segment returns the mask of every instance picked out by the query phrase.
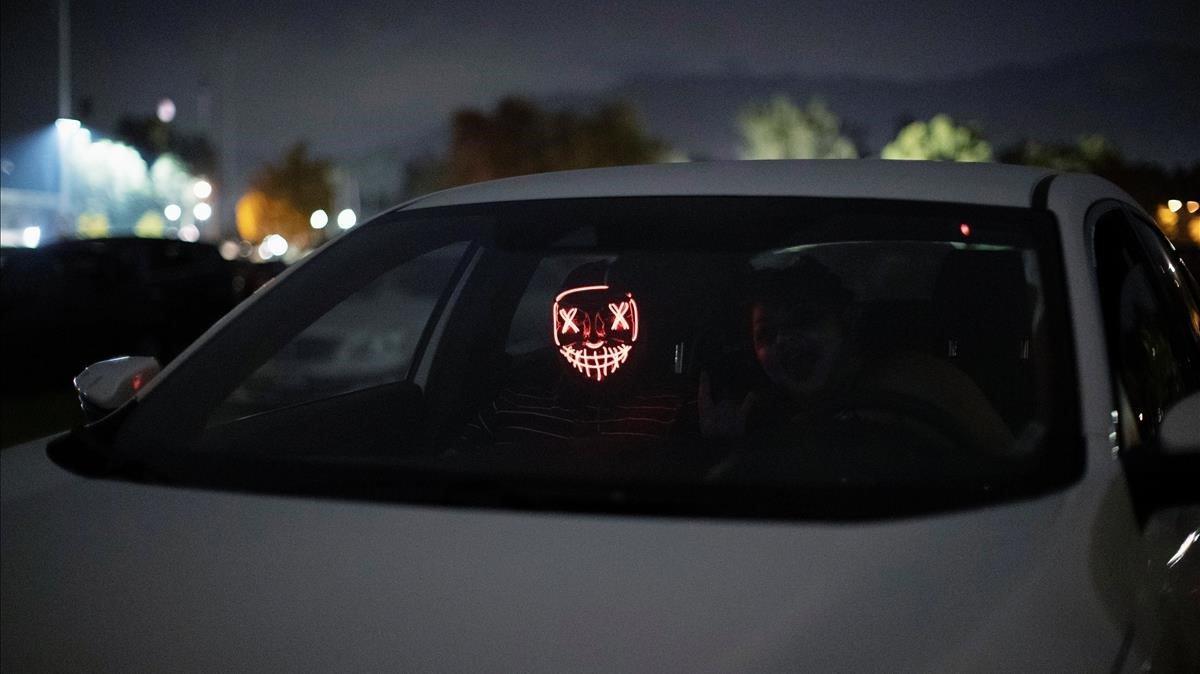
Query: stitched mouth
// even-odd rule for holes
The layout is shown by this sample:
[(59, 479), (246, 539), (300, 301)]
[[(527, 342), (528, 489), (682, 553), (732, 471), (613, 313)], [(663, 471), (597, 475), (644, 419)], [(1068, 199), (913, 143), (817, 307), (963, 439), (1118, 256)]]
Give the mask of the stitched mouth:
[(624, 344), (613, 347), (591, 348), (580, 349), (567, 345), (560, 346), (560, 352), (575, 369), (589, 379), (593, 379), (598, 382), (615, 372), (626, 360), (631, 350), (631, 345)]

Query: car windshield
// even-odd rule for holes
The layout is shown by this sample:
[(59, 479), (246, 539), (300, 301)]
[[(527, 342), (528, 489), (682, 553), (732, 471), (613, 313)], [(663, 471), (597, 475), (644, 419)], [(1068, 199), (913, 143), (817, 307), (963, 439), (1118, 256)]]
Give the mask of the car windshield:
[(282, 277), (168, 372), (120, 425), (113, 454), (173, 481), (454, 503), (681, 512), (799, 512), (817, 516), (872, 515), (1000, 500), (1045, 491), (1070, 481), (1080, 469), (1074, 378), (1054, 220), (1031, 210), (959, 205), (793, 198), (676, 197), (551, 200), (398, 211), (375, 219)]

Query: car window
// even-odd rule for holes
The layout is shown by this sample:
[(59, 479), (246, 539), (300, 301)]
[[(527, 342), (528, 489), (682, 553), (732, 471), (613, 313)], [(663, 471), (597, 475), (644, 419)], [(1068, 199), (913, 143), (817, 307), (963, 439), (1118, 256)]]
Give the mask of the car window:
[[(368, 469), (373, 491), (446, 501), (535, 498), (525, 490), (547, 488), (554, 498), (609, 499), (615, 486), (639, 504), (665, 498), (683, 509), (760, 504), (734, 493), (775, 494), (834, 517), (847, 512), (845, 494), (908, 494), (887, 508), (996, 499), (1049, 488), (1077, 476), (1080, 465), (1074, 371), (1055, 222), (1044, 214), (1018, 209), (876, 201), (678, 197), (514, 202), (400, 212), (363, 225), (277, 282), (145, 395), (117, 438), (121, 450), (158, 464), (184, 482), (200, 467), (215, 480), (279, 480), (321, 467), (305, 484), (344, 491), (361, 482), (337, 473)], [(723, 488), (699, 501), (676, 490)], [(853, 508), (884, 508), (883, 502), (866, 497)], [(259, 467), (238, 472), (240, 460)]]
[(316, 400), (400, 380), (406, 376), (420, 338), (438, 298), (444, 291), (468, 244), (455, 243), (430, 252), (391, 269), (355, 292), (315, 320), (289, 341), (239, 385), (213, 413), (209, 423), (220, 423), (273, 409)]
[(1131, 225), (1141, 240), (1151, 263), (1151, 268), (1166, 299), (1175, 315), (1171, 320), (1182, 342), (1192, 344), (1183, 353), (1186, 368), (1192, 370), (1200, 366), (1196, 355), (1200, 348), (1200, 291), (1195, 278), (1171, 243), (1166, 238), (1159, 229), (1139, 216), (1130, 214)]
[(1141, 226), (1129, 220), (1123, 210), (1115, 209), (1097, 219), (1095, 234), (1096, 265), (1110, 361), (1114, 366), (1117, 390), (1124, 414), (1121, 420), (1124, 445), (1135, 447), (1155, 440), (1163, 417), (1173, 404), (1197, 388), (1196, 334), (1192, 325), (1193, 310), (1185, 301), (1184, 280), (1162, 252), (1145, 244), (1158, 245), (1134, 227)]

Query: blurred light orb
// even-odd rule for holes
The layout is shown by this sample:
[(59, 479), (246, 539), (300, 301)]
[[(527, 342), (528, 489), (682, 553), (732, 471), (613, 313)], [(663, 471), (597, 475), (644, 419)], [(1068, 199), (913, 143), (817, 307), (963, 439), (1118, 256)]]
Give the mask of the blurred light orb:
[(178, 220), (182, 214), (182, 210), (180, 206), (176, 204), (168, 204), (164, 209), (164, 215), (168, 220), (173, 222)]
[(339, 227), (344, 230), (351, 228), (356, 224), (356, 216), (353, 210), (347, 208), (339, 212), (337, 216), (337, 223)]
[(240, 246), (237, 241), (227, 240), (220, 244), (219, 249), (219, 253), (225, 260), (230, 261), (237, 259), (240, 253)]
[(1200, 210), (1200, 202), (1190, 200), (1186, 202), (1186, 208), (1189, 213), (1195, 213)]
[(189, 223), (182, 226), (179, 230), (178, 235), (179, 239), (188, 242), (196, 242), (199, 240), (200, 232), (197, 226), (194, 224)]
[(1168, 208), (1173, 212), (1178, 212), (1182, 208), (1183, 204), (1181, 200), (1175, 199), (1169, 199), (1168, 202)]
[(265, 240), (257, 248), (258, 255), (264, 261), (272, 259), (274, 256)]
[(268, 252), (273, 256), (282, 256), (289, 250), (289, 245), (287, 241), (283, 236), (277, 234), (273, 234), (266, 237), (263, 243), (266, 247)]
[(312, 212), (310, 216), (310, 224), (313, 229), (323, 229), (328, 223), (328, 214), (323, 209), (319, 209)]
[(209, 204), (201, 202), (196, 204), (193, 209), (193, 214), (196, 219), (202, 222), (208, 220), (212, 214), (212, 209)]
[(41, 236), (41, 228), (37, 226), (28, 226), (23, 229), (21, 239), (23, 246), (30, 248), (35, 248), (39, 245)]
[(159, 120), (164, 123), (168, 123), (172, 122), (176, 114), (176, 106), (171, 98), (163, 98), (157, 103), (156, 115)]
[(199, 199), (207, 199), (212, 193), (212, 185), (207, 180), (199, 179), (193, 185), (193, 194)]

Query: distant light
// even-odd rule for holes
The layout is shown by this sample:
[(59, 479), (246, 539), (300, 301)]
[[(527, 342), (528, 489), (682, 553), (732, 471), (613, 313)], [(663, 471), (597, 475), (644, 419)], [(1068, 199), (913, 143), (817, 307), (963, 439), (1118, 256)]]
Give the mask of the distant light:
[(313, 229), (323, 229), (328, 223), (328, 215), (323, 209), (319, 209), (312, 212), (310, 216), (310, 224)]
[(168, 204), (164, 209), (164, 214), (167, 219), (172, 222), (176, 221), (181, 217), (182, 211), (181, 207), (176, 204)]
[(212, 194), (212, 185), (207, 180), (199, 179), (193, 185), (193, 194), (199, 199), (206, 199)]
[(1168, 202), (1168, 208), (1173, 212), (1178, 212), (1183, 206), (1182, 200), (1174, 199), (1169, 199)]
[(263, 260), (268, 260), (273, 258), (274, 254), (270, 250), (267, 242), (264, 240), (258, 247), (257, 249), (259, 256)]
[(1160, 227), (1168, 237), (1173, 236), (1179, 223), (1180, 215), (1172, 211), (1166, 205), (1158, 204), (1155, 210), (1155, 217)]
[(219, 254), (225, 259), (231, 261), (238, 258), (240, 251), (240, 246), (236, 241), (226, 240), (219, 245)]
[(208, 220), (212, 214), (212, 209), (210, 205), (201, 201), (193, 206), (193, 214), (196, 219), (203, 222)]
[(1200, 210), (1200, 202), (1194, 201), (1186, 201), (1186, 208), (1189, 213), (1195, 213)]
[(961, 223), (959, 227), (960, 233), (965, 237), (971, 236), (971, 228), (969, 224), (965, 223)]
[(156, 211), (148, 210), (141, 215), (133, 226), (133, 232), (136, 236), (146, 238), (162, 238), (166, 230), (166, 222), (162, 214)]
[(352, 209), (344, 209), (337, 214), (337, 223), (339, 227), (344, 230), (351, 228), (356, 224), (356, 215)]
[(22, 232), (22, 244), (26, 247), (31, 248), (35, 248), (40, 244), (41, 228), (37, 226), (30, 226), (24, 228)]
[(288, 241), (282, 236), (277, 234), (273, 234), (266, 237), (263, 243), (272, 256), (282, 256), (288, 251), (289, 247)]
[(200, 234), (199, 228), (195, 224), (189, 223), (180, 227), (178, 234), (178, 238), (186, 242), (195, 242), (199, 240)]
[(173, 101), (169, 98), (164, 98), (159, 101), (156, 112), (158, 120), (164, 123), (170, 123), (175, 118), (176, 112), (176, 107)]
[(73, 133), (81, 128), (81, 122), (78, 120), (66, 118), (60, 118), (56, 120), (55, 125), (60, 134), (67, 136), (72, 135)]

